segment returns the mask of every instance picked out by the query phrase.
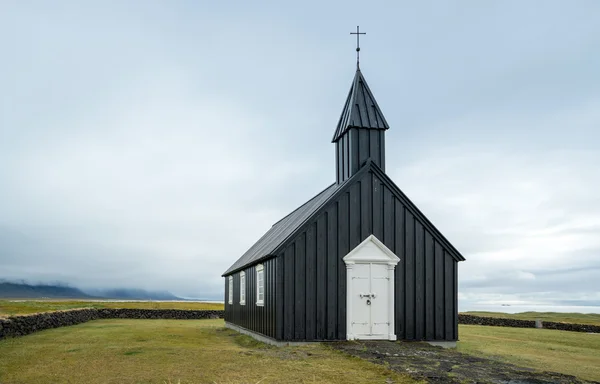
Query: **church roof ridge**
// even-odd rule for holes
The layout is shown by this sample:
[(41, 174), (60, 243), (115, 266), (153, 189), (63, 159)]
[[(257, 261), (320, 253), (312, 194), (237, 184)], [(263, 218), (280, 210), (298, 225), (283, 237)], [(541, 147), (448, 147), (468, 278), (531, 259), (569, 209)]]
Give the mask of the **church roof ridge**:
[(349, 187), (366, 172), (371, 171), (379, 178), (419, 221), (444, 246), (456, 261), (465, 261), (464, 257), (442, 234), (435, 226), (401, 190), (381, 168), (369, 158), (361, 165), (360, 170), (351, 177), (340, 184), (334, 183), (276, 223), (226, 271), (221, 276), (229, 275), (268, 258), (275, 257), (293, 236), (314, 217), (322, 212), (328, 203), (338, 198), (341, 194), (346, 192)]
[(360, 69), (361, 68), (357, 68), (354, 78), (340, 117), (332, 142), (336, 142), (348, 129), (353, 128), (380, 129), (387, 130), (389, 126), (370, 89)]

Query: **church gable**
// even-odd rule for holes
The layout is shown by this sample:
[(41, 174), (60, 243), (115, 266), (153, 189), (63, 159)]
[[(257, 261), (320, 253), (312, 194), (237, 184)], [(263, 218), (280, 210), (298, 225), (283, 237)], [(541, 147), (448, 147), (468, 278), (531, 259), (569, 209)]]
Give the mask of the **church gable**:
[(363, 242), (373, 236), (390, 252), (400, 258), (396, 271), (396, 280), (399, 287), (396, 300), (397, 316), (396, 332), (399, 338), (411, 339), (456, 339), (457, 331), (453, 325), (456, 310), (455, 295), (457, 281), (455, 275), (456, 264), (462, 257), (412, 203), (374, 163), (368, 161), (352, 178), (347, 180), (294, 234), (275, 251), (278, 256), (278, 284), (283, 290), (278, 307), (281, 334), (277, 336), (284, 340), (321, 340), (344, 339), (346, 334), (346, 268), (344, 257), (348, 255)]

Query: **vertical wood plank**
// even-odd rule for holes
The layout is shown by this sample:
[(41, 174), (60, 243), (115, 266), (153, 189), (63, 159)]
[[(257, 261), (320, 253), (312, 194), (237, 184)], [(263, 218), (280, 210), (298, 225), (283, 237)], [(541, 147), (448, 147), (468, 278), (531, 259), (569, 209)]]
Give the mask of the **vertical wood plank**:
[(285, 253), (285, 261), (284, 294), (285, 298), (284, 303), (284, 340), (293, 340), (294, 336), (294, 307), (295, 295), (294, 291), (295, 285), (295, 277), (294, 248), (293, 244), (286, 248)]
[(305, 340), (305, 311), (306, 307), (305, 302), (305, 288), (306, 278), (305, 259), (306, 237), (304, 232), (295, 239), (295, 250), (294, 254), (295, 262), (295, 321), (294, 336), (295, 340)]
[(326, 214), (322, 214), (317, 220), (317, 283), (317, 292), (316, 296), (317, 304), (316, 333), (316, 340), (324, 340), (326, 336), (326, 329), (327, 299), (327, 218)]
[(454, 298), (454, 305), (453, 309), (454, 321), (454, 340), (458, 340), (458, 262), (452, 261), (454, 271), (453, 276), (454, 290), (453, 294)]
[(271, 264), (270, 260), (264, 261), (265, 269), (265, 305), (262, 312), (262, 333), (268, 335), (269, 331), (269, 312), (270, 304), (269, 300), (270, 296), (270, 290), (272, 286), (270, 278), (271, 278), (270, 272), (270, 268)]
[(368, 172), (360, 181), (361, 194), (360, 195), (361, 203), (360, 201), (361, 209), (361, 239), (366, 239), (372, 232), (372, 208), (373, 204), (371, 196), (372, 196), (372, 180), (373, 176), (371, 172)]
[(444, 258), (443, 249), (440, 243), (436, 241), (435, 243), (434, 256), (434, 273), (435, 295), (435, 340), (443, 340), (445, 336), (444, 329)]
[(275, 278), (276, 282), (275, 301), (275, 337), (281, 341), (284, 337), (284, 276), (285, 252), (279, 255), (276, 266), (276, 273)]
[(405, 210), (406, 244), (406, 251), (405, 255), (406, 259), (405, 274), (406, 289), (405, 293), (405, 331), (407, 340), (415, 340), (415, 221), (413, 215), (407, 210)]
[(406, 262), (405, 249), (405, 228), (404, 207), (398, 199), (394, 199), (395, 209), (395, 244), (394, 251), (400, 259), (395, 271), (395, 308), (396, 312), (395, 321), (395, 331), (398, 339), (405, 339), (405, 266)]
[(224, 304), (225, 302), (224, 309), (224, 320), (230, 322), (232, 321), (231, 314), (231, 309), (228, 304), (228, 275), (224, 277), (225, 282), (225, 286), (224, 293), (225, 291)]
[(271, 315), (271, 326), (272, 328), (271, 333), (271, 337), (276, 338), (277, 320), (276, 311), (277, 305), (276, 301), (277, 289), (277, 280), (276, 275), (279, 262), (278, 258), (274, 258), (273, 261), (272, 274), (273, 274), (272, 278), (274, 286), (274, 293), (272, 298)]
[(317, 265), (316, 252), (316, 223), (312, 223), (308, 228), (306, 238), (306, 282), (305, 286), (306, 292), (306, 340), (314, 340), (316, 336), (316, 298), (317, 278), (316, 269)]
[(352, 174), (351, 169), (351, 163), (353, 155), (351, 152), (350, 142), (350, 138), (349, 135), (345, 135), (345, 144), (347, 156), (346, 161), (348, 173), (347, 174), (347, 178), (350, 178)]
[(251, 305), (245, 308), (245, 312), (244, 317), (247, 328), (254, 330), (256, 329), (255, 324), (256, 315), (257, 309), (254, 304), (256, 300), (256, 269), (254, 265), (246, 270), (248, 274), (252, 279), (252, 295), (253, 301), (251, 301)]
[(393, 251), (395, 244), (395, 208), (394, 197), (390, 189), (382, 185), (383, 193), (383, 235), (382, 242), (389, 248)]
[(366, 131), (370, 134), (369, 142), (370, 148), (369, 150), (370, 156), (373, 162), (380, 166), (381, 162), (379, 147), (380, 141), (380, 131), (375, 129), (371, 129)]
[(419, 222), (415, 222), (415, 247), (416, 251), (415, 260), (415, 291), (416, 289), (415, 296), (415, 327), (416, 325), (415, 335), (416, 339), (425, 339), (424, 328), (425, 317), (424, 294), (424, 284), (425, 276), (424, 261), (425, 257), (424, 228)]
[(351, 156), (350, 160), (351, 168), (351, 175), (355, 174), (358, 170), (360, 165), (359, 162), (359, 144), (358, 131), (356, 128), (352, 128), (349, 133), (350, 141), (350, 146)]
[(266, 299), (268, 300), (268, 304), (266, 308), (265, 314), (266, 318), (265, 324), (266, 330), (266, 334), (271, 337), (274, 337), (274, 319), (272, 315), (274, 309), (275, 287), (276, 289), (274, 270), (275, 272), (275, 267), (276, 259), (274, 258), (269, 261), (269, 287), (270, 285), (269, 295)]
[(361, 211), (360, 190), (361, 186), (360, 183), (355, 183), (350, 187), (349, 194), (350, 205), (349, 214), (349, 226), (350, 230), (349, 241), (349, 246), (350, 250), (354, 249), (355, 247), (359, 245), (362, 239), (361, 236)]
[(338, 183), (342, 181), (343, 179), (341, 169), (342, 169), (341, 164), (341, 159), (342, 157), (340, 152), (340, 148), (339, 141), (336, 141), (335, 145), (336, 149), (335, 148), (336, 154), (336, 179)]
[(349, 237), (350, 231), (349, 220), (350, 206), (349, 193), (345, 193), (339, 198), (338, 205), (338, 244), (337, 269), (338, 273), (337, 294), (337, 339), (345, 339), (346, 335), (346, 269), (345, 264), (342, 259), (350, 251), (349, 244)]
[(333, 204), (328, 210), (327, 221), (328, 226), (327, 237), (327, 245), (328, 247), (327, 256), (328, 261), (327, 272), (327, 330), (326, 339), (331, 340), (335, 339), (337, 335), (337, 295), (338, 291), (337, 280), (338, 257), (337, 240), (338, 224), (337, 219), (338, 215), (337, 210), (337, 204)]
[(372, 208), (373, 233), (380, 241), (383, 237), (383, 186), (380, 180), (375, 176), (373, 176), (372, 181), (372, 199), (373, 203)]
[(340, 140), (343, 150), (343, 170), (344, 180), (348, 178), (349, 178), (349, 161), (348, 144), (348, 140), (347, 135), (343, 135)]
[(367, 130), (362, 129), (360, 130), (359, 131), (359, 166), (361, 166), (370, 156), (369, 134)]
[(453, 325), (454, 315), (453, 313), (454, 309), (454, 296), (453, 298), (454, 286), (453, 277), (454, 275), (453, 260), (451, 256), (444, 250), (445, 274), (444, 273), (445, 282), (444, 292), (445, 298), (445, 339), (450, 341), (453, 340), (454, 332), (454, 323)]
[(381, 160), (380, 164), (380, 168), (385, 172), (386, 161), (385, 156), (385, 135), (383, 131), (380, 134), (380, 158)]
[(425, 231), (425, 285), (424, 283), (425, 291), (425, 340), (435, 340), (434, 318), (435, 314), (434, 279), (434, 241), (432, 235), (427, 231)]

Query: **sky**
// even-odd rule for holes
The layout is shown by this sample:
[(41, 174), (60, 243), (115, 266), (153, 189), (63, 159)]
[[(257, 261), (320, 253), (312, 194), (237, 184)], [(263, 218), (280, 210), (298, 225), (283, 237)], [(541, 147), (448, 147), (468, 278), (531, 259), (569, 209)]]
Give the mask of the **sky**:
[(391, 128), (386, 133), (386, 172), (468, 261), (459, 265), (459, 307), (507, 304), (600, 306), (600, 55), (600, 2), (594, 1), (360, 1), (101, 1), (1, 1), (0, 7), (0, 278), (44, 282), (64, 282), (81, 288), (128, 287), (169, 291), (180, 296), (222, 299), (224, 283), (221, 274), (273, 224), (335, 180), (334, 148), (331, 139), (355, 71), (355, 37), (348, 34), (361, 26), (361, 68)]

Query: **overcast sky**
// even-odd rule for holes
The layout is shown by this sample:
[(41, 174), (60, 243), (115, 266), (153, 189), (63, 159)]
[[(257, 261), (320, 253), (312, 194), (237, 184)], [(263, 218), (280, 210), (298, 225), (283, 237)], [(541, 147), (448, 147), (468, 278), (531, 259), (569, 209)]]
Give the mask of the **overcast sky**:
[(361, 68), (391, 128), (387, 132), (387, 173), (468, 260), (459, 265), (461, 305), (491, 303), (600, 304), (600, 1), (311, 1), (292, 2), (270, 1), (5, 1), (0, 2), (0, 278), (45, 282), (61, 281), (80, 287), (133, 287), (168, 290), (183, 296), (222, 298), (222, 273), (275, 222), (335, 180), (334, 145), (330, 142), (355, 71), (355, 38), (348, 34), (359, 25), (368, 34), (361, 39)]

